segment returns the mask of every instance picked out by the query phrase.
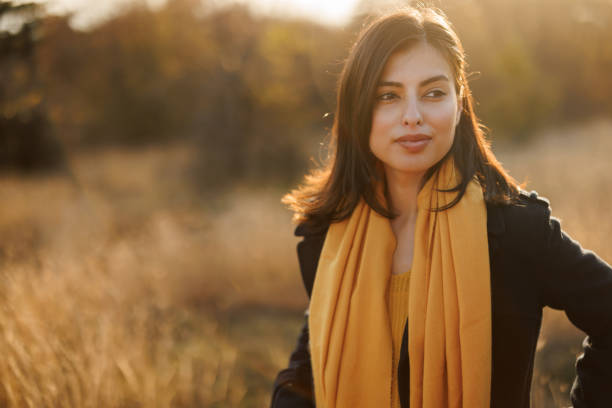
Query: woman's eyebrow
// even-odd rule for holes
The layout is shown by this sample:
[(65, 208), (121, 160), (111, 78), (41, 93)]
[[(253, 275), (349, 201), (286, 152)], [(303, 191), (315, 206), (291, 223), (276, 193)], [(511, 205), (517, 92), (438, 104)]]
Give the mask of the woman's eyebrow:
[[(443, 74), (441, 75), (434, 76), (432, 77), (424, 80), (419, 83), (419, 86), (424, 86), (431, 83), (439, 81), (449, 81), (448, 77)], [(378, 83), (379, 88), (380, 87), (387, 86), (403, 88), (403, 84), (400, 82), (392, 81), (382, 81)]]
[(380, 81), (378, 84), (379, 87), (389, 86), (392, 87), (397, 87), (402, 88), (403, 86), (403, 84), (399, 82), (391, 81)]
[(449, 81), (448, 77), (446, 75), (442, 74), (443, 75), (438, 75), (425, 80), (420, 83), (420, 86), (424, 86), (431, 83), (439, 81)]

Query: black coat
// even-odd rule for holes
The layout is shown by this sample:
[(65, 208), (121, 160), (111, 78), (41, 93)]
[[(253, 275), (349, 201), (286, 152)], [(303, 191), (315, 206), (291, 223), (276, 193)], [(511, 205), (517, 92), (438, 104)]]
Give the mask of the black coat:
[[(530, 406), (530, 390), (536, 346), (541, 324), (543, 306), (564, 310), (572, 323), (587, 334), (583, 343), (584, 351), (575, 364), (577, 375), (571, 390), (571, 398), (574, 408), (612, 408), (612, 268), (592, 252), (584, 249), (561, 230), (559, 220), (551, 217), (548, 200), (537, 197), (536, 193), (522, 193), (518, 204), (500, 206), (487, 204), (487, 222), (490, 262), (492, 314), (492, 353), (491, 408), (521, 408)], [(313, 383), (308, 343), (308, 316), (298, 340), (297, 346), (290, 358), (289, 367), (279, 373), (275, 382), (271, 405), (274, 408), (287, 407), (314, 407)], [(316, 233), (299, 225), (294, 234), (305, 237), (298, 245), (298, 257), (304, 284), (310, 298), (316, 270), (326, 231)], [(409, 406), (409, 372), (406, 325), (399, 362), (398, 377), (401, 405), (405, 408)]]

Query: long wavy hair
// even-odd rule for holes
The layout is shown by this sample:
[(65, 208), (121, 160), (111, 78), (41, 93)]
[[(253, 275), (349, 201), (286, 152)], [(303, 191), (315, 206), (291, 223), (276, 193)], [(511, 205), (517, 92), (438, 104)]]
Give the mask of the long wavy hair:
[(396, 52), (408, 48), (417, 42), (424, 42), (432, 46), (442, 54), (452, 69), (456, 91), (462, 100), (463, 107), (459, 123), (456, 127), (454, 141), (448, 153), (425, 173), (424, 181), (437, 174), (442, 162), (452, 154), (460, 176), (460, 184), (446, 191), (457, 191), (456, 198), (446, 205), (432, 210), (443, 211), (453, 206), (462, 198), (470, 181), (475, 178), (483, 188), (485, 201), (495, 203), (509, 203), (517, 200), (519, 189), (517, 183), (503, 168), (492, 152), (481, 125), (473, 110), (473, 99), (466, 76), (466, 66), (464, 50), (459, 39), (445, 15), (439, 10), (427, 7), (403, 9), (377, 18), (362, 30), (351, 50), (339, 78), (337, 93), (337, 103), (326, 162), (306, 175), (303, 184), (283, 197), (282, 201), (293, 210), (295, 223), (304, 223), (315, 229), (348, 218), (362, 197), (372, 209), (382, 215), (392, 219), (395, 215), (377, 198), (375, 185), (385, 177), (377, 168), (378, 160), (371, 151), (369, 145), (375, 94), (380, 77), (389, 57)]

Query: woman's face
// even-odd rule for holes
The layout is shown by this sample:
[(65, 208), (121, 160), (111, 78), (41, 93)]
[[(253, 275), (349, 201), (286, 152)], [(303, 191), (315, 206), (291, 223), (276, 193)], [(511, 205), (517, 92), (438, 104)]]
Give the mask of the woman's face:
[(409, 48), (392, 54), (386, 64), (376, 91), (369, 142), (371, 151), (381, 161), (388, 176), (406, 174), (422, 177), (426, 171), (444, 157), (451, 147), (454, 139), (455, 128), (459, 120), (461, 108), (458, 96), (454, 86), (452, 69), (443, 56), (429, 44), (420, 42)]

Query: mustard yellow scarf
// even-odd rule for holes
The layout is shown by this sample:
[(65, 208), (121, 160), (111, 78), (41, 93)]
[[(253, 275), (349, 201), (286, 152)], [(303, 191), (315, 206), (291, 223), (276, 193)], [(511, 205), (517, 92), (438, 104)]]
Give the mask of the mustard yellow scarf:
[[(482, 189), (476, 181), (471, 182), (461, 200), (451, 209), (437, 213), (427, 210), (450, 202), (457, 193), (445, 193), (434, 190), (455, 186), (458, 176), (453, 162), (450, 158), (441, 166), (438, 177), (431, 177), (418, 194), (414, 251), (409, 296), (408, 341), (410, 368), (410, 408), (436, 408), (449, 407), (482, 408), (490, 406), (491, 348), (491, 305), (486, 210)], [(316, 403), (317, 408), (371, 407), (375, 408), (390, 407), (392, 364), (392, 339), (386, 299), (396, 241), (388, 219), (378, 214), (362, 201), (347, 220), (330, 225), (322, 251), (311, 296), (309, 317), (310, 345)]]

